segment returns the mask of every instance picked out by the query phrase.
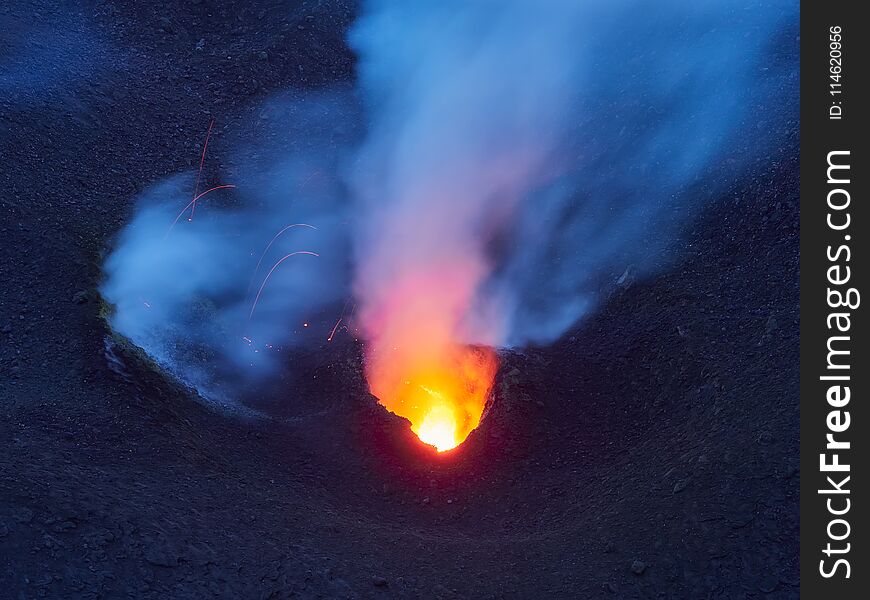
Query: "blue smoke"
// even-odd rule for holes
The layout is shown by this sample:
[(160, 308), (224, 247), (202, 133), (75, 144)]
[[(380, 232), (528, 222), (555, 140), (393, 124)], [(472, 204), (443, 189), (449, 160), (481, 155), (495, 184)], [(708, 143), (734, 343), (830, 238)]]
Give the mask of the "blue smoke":
[(318, 95), (275, 98), (263, 107), (256, 122), (237, 135), (257, 142), (240, 141), (227, 173), (234, 188), (216, 190), (198, 200), (192, 221), (190, 204), (196, 184), (195, 174), (172, 177), (142, 195), (136, 217), (124, 228), (104, 265), (103, 297), (112, 305), (111, 325), (173, 374), (225, 408), (234, 408), (238, 395), (269, 374), (299, 345), (324, 342), (334, 314), (323, 312), (336, 303), (340, 310), (349, 276), (346, 217), (347, 203), (337, 172), (355, 133), (353, 127), (335, 126), (357, 121), (345, 91), (331, 90)]
[[(341, 303), (352, 290), (363, 307), (377, 305), (395, 277), (433, 261), (467, 260), (474, 289), (472, 305), (457, 318), (465, 341), (514, 346), (550, 343), (578, 323), (601, 299), (602, 291), (628, 269), (648, 278), (678, 259), (675, 249), (683, 230), (753, 166), (775, 152), (791, 130), (797, 115), (797, 3), (787, 0), (763, 2), (622, 0), (575, 2), (516, 0), (468, 3), (371, 0), (348, 37), (359, 58), (356, 90), (329, 90), (271, 102), (266, 111), (275, 116), (272, 133), (285, 144), (240, 147), (239, 155), (268, 157), (246, 163), (226, 205), (217, 202), (164, 238), (166, 226), (190, 198), (191, 176), (159, 185), (141, 199), (141, 211), (122, 234), (107, 264), (103, 296), (116, 307), (111, 324), (179, 376), (209, 393), (216, 379), (252, 381), (278, 363), (262, 346), (257, 354), (241, 337), (292, 347), (300, 342), (299, 323)], [(291, 250), (316, 250), (320, 258), (304, 257), (279, 270), (259, 302), (255, 319), (249, 319), (252, 271), (266, 243), (283, 225), (310, 222), (317, 231), (293, 231), (264, 261), (265, 268)]]
[[(475, 304), (458, 328), (469, 342), (516, 346), (553, 341), (595, 307), (603, 287), (629, 269), (642, 277), (666, 266), (684, 225), (691, 222), (755, 161), (774, 149), (797, 112), (797, 3), (783, 0), (770, 2), (613, 0), (580, 2), (418, 3), (372, 0), (349, 38), (360, 56), (360, 81), (369, 112), (369, 135), (361, 149), (354, 189), (363, 208), (356, 252), (362, 271), (356, 290), (378, 306), (395, 277), (443, 261), (453, 247), (464, 262), (483, 263), (490, 272), (478, 285)], [(415, 264), (403, 264), (393, 256), (416, 256)]]

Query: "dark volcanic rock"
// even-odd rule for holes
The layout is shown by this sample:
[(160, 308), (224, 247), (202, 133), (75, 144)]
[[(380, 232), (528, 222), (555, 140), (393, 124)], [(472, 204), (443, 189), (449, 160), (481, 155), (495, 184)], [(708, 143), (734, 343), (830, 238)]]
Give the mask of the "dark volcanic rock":
[(634, 560), (630, 566), (631, 572), (636, 575), (641, 575), (647, 570), (647, 565), (642, 561), (638, 560)]

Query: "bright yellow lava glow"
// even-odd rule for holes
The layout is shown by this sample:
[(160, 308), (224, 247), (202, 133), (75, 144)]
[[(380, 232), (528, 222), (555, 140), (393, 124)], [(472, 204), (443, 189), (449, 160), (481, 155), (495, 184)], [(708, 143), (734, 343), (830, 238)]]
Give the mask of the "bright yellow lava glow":
[(416, 432), (421, 441), (425, 443), (436, 447), (439, 452), (449, 450), (457, 446), (459, 442), (457, 439), (457, 424), (451, 412), (444, 406), (434, 408), (424, 417), (423, 421)]
[(407, 355), (398, 352), (391, 355), (392, 361), (380, 363), (369, 362), (368, 373), (372, 392), (387, 409), (409, 420), (413, 431), (423, 443), (433, 446), (439, 453), (455, 448), (465, 440), (470, 432), (478, 426), (498, 365), (497, 357), (491, 349), (451, 346), (434, 358), (430, 356), (411, 356), (412, 360), (406, 360)]
[(424, 386), (419, 386), (441, 402), (432, 406), (423, 418), (419, 425), (411, 428), (424, 443), (434, 446), (440, 452), (455, 448), (460, 442), (457, 433), (457, 421), (455, 413), (439, 393), (429, 389)]

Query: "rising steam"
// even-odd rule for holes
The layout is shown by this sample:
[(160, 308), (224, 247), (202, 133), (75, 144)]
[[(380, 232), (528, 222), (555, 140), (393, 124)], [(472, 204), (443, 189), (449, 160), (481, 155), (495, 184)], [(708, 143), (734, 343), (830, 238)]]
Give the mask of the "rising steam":
[[(271, 346), (299, 344), (299, 325), (350, 298), (359, 305), (353, 317), (366, 346), (367, 374), (372, 390), (388, 408), (409, 417), (417, 433), (443, 449), (462, 440), (477, 422), (498, 362), (491, 348), (551, 343), (594, 307), (602, 287), (630, 267), (646, 276), (669, 262), (683, 226), (782, 140), (796, 111), (796, 6), (788, 0), (744, 4), (721, 0), (689, 2), (639, 0), (465, 3), (369, 1), (348, 39), (359, 58), (357, 89), (296, 98), (275, 122), (293, 143), (268, 164), (247, 164), (229, 207), (201, 206), (193, 223), (182, 220), (169, 237), (164, 237), (168, 219), (189, 201), (190, 180), (175, 179), (151, 190), (106, 265), (105, 297), (116, 307), (112, 325), (180, 376), (208, 392), (218, 375), (200, 365), (230, 365), (226, 379), (249, 383), (275, 363)], [(316, 227), (283, 239), (262, 264), (269, 268), (284, 255), (300, 249), (317, 253), (279, 266), (251, 320), (250, 280), (263, 248), (285, 225), (302, 221)], [(192, 344), (210, 359), (194, 361)], [(318, 185), (305, 188), (313, 172)], [(261, 285), (265, 267), (254, 278)]]
[(245, 140), (233, 144), (238, 148), (231, 176), (233, 188), (217, 189), (197, 201), (193, 216), (191, 202), (196, 186), (197, 174), (173, 178), (154, 187), (140, 198), (140, 210), (120, 235), (115, 249), (105, 262), (106, 278), (101, 291), (113, 308), (111, 326), (148, 352), (162, 366), (212, 400), (228, 407), (271, 373), (296, 346), (324, 341), (328, 320), (340, 312), (349, 277), (349, 246), (346, 221), (347, 201), (337, 175), (344, 149), (353, 145), (355, 133), (350, 126), (334, 126), (358, 121), (344, 91), (330, 90), (319, 95), (275, 99), (259, 111), (256, 123), (238, 135)]

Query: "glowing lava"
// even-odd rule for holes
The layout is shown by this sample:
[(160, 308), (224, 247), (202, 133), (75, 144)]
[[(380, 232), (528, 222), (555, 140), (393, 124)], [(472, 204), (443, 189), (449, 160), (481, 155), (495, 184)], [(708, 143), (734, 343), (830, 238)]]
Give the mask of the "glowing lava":
[(422, 442), (436, 447), (439, 452), (451, 449), (458, 446), (456, 417), (453, 410), (446, 402), (432, 407), (423, 419), (416, 432)]
[(435, 245), (430, 256), (418, 255), (410, 262), (407, 252), (385, 252), (378, 261), (365, 263), (358, 289), (365, 300), (360, 305), (359, 323), (366, 342), (366, 376), (371, 391), (385, 408), (410, 421), (412, 431), (424, 442), (443, 452), (459, 445), (479, 423), (498, 367), (498, 357), (492, 347), (466, 344), (465, 340), (474, 338), (467, 329), (464, 318), (473, 302), (476, 287), (485, 270), (481, 262), (474, 260), (474, 254), (460, 249)]
[[(464, 441), (470, 432), (478, 426), (498, 365), (497, 357), (492, 349), (455, 345), (431, 362), (410, 360), (398, 370), (388, 367), (380, 372), (372, 365), (387, 366), (370, 360), (368, 372), (372, 392), (387, 409), (410, 420), (413, 432), (425, 443), (433, 446), (440, 452), (452, 449)], [(398, 351), (392, 354), (394, 366), (405, 361)], [(405, 377), (398, 377), (403, 372)]]
[(424, 443), (434, 446), (440, 453), (458, 446), (479, 423), (498, 364), (495, 353), (491, 349), (456, 346), (442, 360), (440, 365), (423, 365), (400, 384), (387, 387), (378, 385), (379, 381), (375, 379), (371, 389), (386, 408), (408, 419), (411, 423), (411, 429)]

